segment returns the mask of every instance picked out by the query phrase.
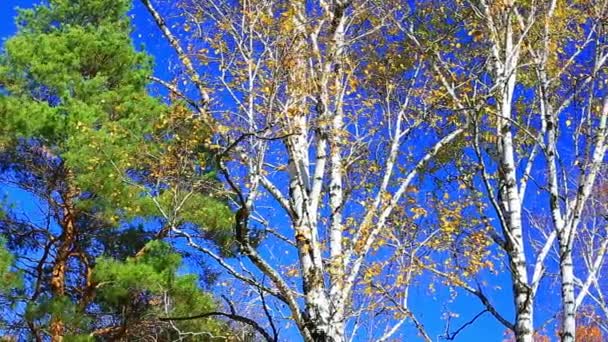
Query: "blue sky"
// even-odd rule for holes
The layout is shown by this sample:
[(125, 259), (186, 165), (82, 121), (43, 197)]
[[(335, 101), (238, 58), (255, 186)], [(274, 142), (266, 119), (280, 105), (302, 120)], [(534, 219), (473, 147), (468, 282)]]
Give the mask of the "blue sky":
[[(135, 27), (133, 38), (138, 46), (143, 44), (146, 50), (154, 56), (156, 63), (156, 75), (162, 77), (170, 75), (167, 61), (171, 60), (173, 56), (172, 51), (167, 46), (154, 25), (137, 0), (132, 14)], [(431, 337), (438, 336), (444, 333), (445, 322), (440, 316), (445, 302), (448, 297), (448, 292), (441, 290), (434, 295), (422, 289), (411, 292), (411, 306), (430, 333)], [(462, 332), (456, 340), (460, 341), (483, 342), (501, 341), (505, 329), (487, 312), (471, 326)], [(483, 309), (478, 300), (462, 292), (450, 306), (452, 310), (459, 313), (459, 317), (452, 320), (452, 330), (469, 320)], [(28, 7), (36, 1), (20, 0), (0, 0), (0, 38), (4, 39), (14, 33), (15, 27), (13, 20), (15, 13), (14, 8), (18, 6), (23, 7)], [(513, 312), (508, 278), (506, 274), (500, 274), (497, 279), (497, 284), (503, 288), (495, 291), (489, 290), (488, 295), (503, 315), (509, 319), (513, 318)], [(8, 190), (10, 196), (17, 201), (21, 201), (24, 206), (24, 210), (27, 210), (27, 198)], [(541, 292), (538, 299), (539, 304), (550, 303), (550, 297), (556, 295), (551, 293), (545, 295)], [(294, 341), (299, 340), (294, 331), (286, 331), (282, 338)], [(539, 311), (539, 316), (535, 318), (540, 322), (546, 318)], [(410, 335), (408, 340), (415, 340), (414, 335)], [(413, 332), (412, 328), (407, 328), (407, 332)]]

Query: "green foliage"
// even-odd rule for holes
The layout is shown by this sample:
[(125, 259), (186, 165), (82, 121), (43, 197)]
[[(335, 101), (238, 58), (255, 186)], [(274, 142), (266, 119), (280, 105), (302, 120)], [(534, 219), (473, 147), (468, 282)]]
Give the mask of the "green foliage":
[[(124, 217), (134, 216), (134, 212), (123, 208), (128, 204), (139, 200), (139, 190), (125, 185), (121, 175), (117, 174), (114, 164), (122, 161), (135, 153), (133, 147), (149, 130), (152, 119), (165, 109), (159, 101), (145, 94), (151, 64), (148, 56), (135, 50), (129, 38), (130, 28), (126, 12), (128, 1), (112, 2), (111, 6), (105, 1), (51, 1), (50, 7), (38, 7), (34, 10), (21, 12), (22, 31), (6, 42), (5, 53), (0, 61), (0, 83), (9, 95), (0, 97), (0, 119), (2, 123), (2, 134), (7, 144), (16, 144), (23, 141), (37, 141), (53, 156), (60, 158), (75, 176), (75, 184), (83, 191), (97, 194), (95, 203), (85, 200), (78, 204), (85, 208), (94, 208), (108, 219), (119, 214)], [(81, 10), (96, 10), (90, 14)]]
[[(99, 1), (51, 1), (49, 5), (22, 11), (19, 19), (21, 31), (6, 42), (4, 55), (0, 56), (0, 84), (8, 95), (0, 96), (0, 131), (5, 147), (36, 141), (51, 158), (59, 158), (74, 177), (69, 181), (82, 192), (96, 196), (78, 196), (75, 204), (83, 210), (92, 211), (111, 226), (141, 216), (160, 215), (146, 192), (152, 182), (173, 188), (186, 182), (193, 184), (198, 181), (212, 184), (214, 180), (206, 175), (210, 168), (205, 163), (208, 152), (199, 148), (209, 141), (209, 129), (198, 122), (183, 120), (187, 125), (175, 121), (192, 115), (182, 106), (168, 107), (146, 93), (147, 81), (151, 71), (150, 57), (135, 50), (129, 38), (130, 24), (125, 12), (130, 7), (130, 1)], [(186, 204), (184, 219), (209, 230), (223, 230), (209, 235), (220, 237), (219, 244), (227, 244), (229, 230), (232, 226), (230, 212), (225, 203), (198, 192)], [(175, 164), (174, 154), (187, 155), (187, 168), (200, 170), (178, 180), (173, 174), (161, 173), (140, 182), (133, 180), (125, 181), (126, 173), (132, 170), (150, 173), (161, 157), (160, 167), (164, 170), (185, 164), (181, 159)], [(146, 150), (154, 157), (150, 161), (140, 156)], [(203, 191), (216, 191), (208, 186)], [(170, 195), (164, 195), (160, 200), (169, 199)]]
[[(180, 317), (203, 313), (215, 310), (216, 304), (213, 298), (210, 294), (201, 291), (198, 285), (198, 278), (194, 275), (177, 275), (178, 269), (181, 265), (181, 256), (172, 250), (168, 244), (154, 240), (146, 245), (143, 254), (120, 261), (112, 258), (102, 257), (98, 259), (94, 274), (95, 281), (100, 287), (98, 297), (105, 310), (112, 310), (121, 311), (136, 301), (142, 317), (151, 316), (165, 316)], [(180, 327), (189, 331), (206, 331), (218, 333), (226, 328), (224, 324), (212, 319), (201, 319), (179, 323)], [(168, 300), (170, 310), (166, 313), (163, 300)]]
[(125, 14), (131, 7), (131, 0), (114, 0), (109, 5), (107, 0), (49, 0), (48, 6), (40, 5), (28, 10), (22, 10), (17, 20), (20, 25), (21, 30), (27, 32), (45, 32), (53, 28), (74, 25), (83, 25), (100, 26), (104, 24), (114, 24), (121, 23), (128, 27), (125, 18)]
[[(0, 97), (0, 131), (4, 145), (21, 144), (25, 141), (37, 141), (50, 156), (59, 158), (75, 177), (71, 182), (83, 192), (96, 195), (77, 198), (76, 205), (83, 210), (93, 211), (110, 225), (141, 216), (159, 215), (158, 210), (144, 190), (151, 184), (163, 184), (174, 189), (183, 184), (214, 183), (206, 174), (210, 170), (206, 163), (208, 152), (199, 147), (209, 142), (210, 130), (199, 120), (181, 120), (193, 115), (181, 105), (168, 107), (146, 93), (146, 86), (151, 70), (151, 61), (147, 55), (135, 50), (129, 38), (130, 23), (125, 13), (131, 1), (99, 1), (51, 1), (49, 7), (41, 6), (22, 12), (19, 19), (21, 31), (6, 42), (5, 53), (0, 59), (0, 84), (9, 95)], [(224, 203), (201, 193), (188, 201), (187, 219), (207, 230), (222, 230), (209, 235), (219, 237), (220, 244), (227, 244), (231, 215)], [(189, 176), (157, 173), (136, 185), (124, 181), (129, 170), (153, 172), (157, 164), (164, 170), (180, 166), (195, 170)], [(207, 216), (213, 220), (203, 219), (203, 215), (216, 211), (221, 214)], [(153, 157), (149, 160), (140, 156), (146, 151)], [(207, 186), (204, 191), (217, 191)]]
[(22, 285), (22, 281), (21, 277), (18, 272), (13, 271), (13, 266), (14, 258), (12, 254), (4, 247), (4, 241), (0, 238), (0, 293), (4, 293), (14, 289), (20, 288)]
[(182, 210), (182, 218), (184, 222), (188, 222), (196, 225), (200, 227), (208, 227), (207, 236), (210, 240), (214, 241), (220, 246), (228, 246), (232, 240), (232, 229), (234, 225), (234, 215), (231, 210), (227, 207), (224, 201), (200, 194), (194, 194), (185, 204)]
[(109, 285), (102, 285), (98, 295), (102, 300), (112, 305), (118, 305), (127, 301), (132, 294), (144, 291), (159, 295), (169, 288), (173, 282), (175, 273), (181, 262), (181, 258), (178, 254), (172, 253), (169, 246), (157, 241), (146, 244), (144, 256), (129, 258), (124, 262), (102, 257), (98, 259), (94, 274), (94, 280), (98, 283)]
[(90, 323), (90, 319), (82, 314), (77, 306), (72, 301), (69, 297), (65, 296), (61, 297), (46, 297), (36, 303), (29, 303), (24, 317), (28, 320), (45, 322), (51, 316), (61, 319), (66, 324), (71, 327), (72, 330), (77, 329), (83, 329)]

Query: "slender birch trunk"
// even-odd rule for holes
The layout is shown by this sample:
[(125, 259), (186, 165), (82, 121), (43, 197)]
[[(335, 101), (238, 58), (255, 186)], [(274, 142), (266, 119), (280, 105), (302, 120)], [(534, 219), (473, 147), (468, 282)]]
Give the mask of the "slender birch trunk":
[(566, 243), (565, 245), (561, 239), (559, 243), (560, 258), (559, 259), (560, 266), (561, 284), (562, 308), (563, 314), (561, 331), (560, 333), (562, 342), (574, 342), (576, 337), (576, 311), (574, 286), (575, 284), (573, 264), (572, 251)]
[[(522, 201), (518, 189), (512, 121), (514, 95), (520, 51), (516, 44), (510, 14), (506, 13), (504, 18), (505, 24), (504, 39), (496, 41), (495, 51), (496, 63), (496, 75), (499, 86), (500, 104), (500, 116), (497, 121), (498, 147), (500, 158), (499, 182), (502, 204), (503, 215), (506, 219), (505, 233), (507, 253), (509, 260), (516, 313), (514, 328), (515, 337), (518, 342), (532, 342), (534, 333), (533, 322), (533, 294), (529, 285), (526, 255), (524, 245), (522, 217)], [(500, 39), (497, 29), (495, 39)], [(501, 48), (502, 44), (503, 55), (499, 52)]]

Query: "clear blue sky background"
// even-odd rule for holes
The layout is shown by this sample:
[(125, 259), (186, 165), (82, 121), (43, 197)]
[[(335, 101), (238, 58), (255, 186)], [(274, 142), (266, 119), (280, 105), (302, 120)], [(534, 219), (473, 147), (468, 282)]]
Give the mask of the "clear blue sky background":
[[(148, 52), (155, 56), (157, 76), (163, 77), (169, 75), (169, 70), (165, 62), (173, 57), (172, 52), (165, 43), (139, 2), (135, 0), (135, 6), (132, 12), (135, 29), (133, 37), (138, 47), (141, 43)], [(434, 296), (429, 294), (426, 290), (421, 289), (411, 293), (411, 307), (425, 325), (433, 337), (444, 334), (445, 322), (440, 316), (448, 296), (447, 292), (440, 291)], [(455, 341), (486, 342), (501, 341), (505, 329), (490, 314), (486, 313), (471, 326), (464, 330)], [(4, 39), (14, 33), (16, 28), (13, 19), (16, 13), (15, 7), (28, 7), (37, 2), (29, 0), (0, 0), (0, 39)], [(504, 316), (511, 320), (513, 313), (511, 296), (507, 274), (503, 273), (492, 280), (503, 289), (492, 290), (492, 287), (488, 287), (488, 295)], [(459, 313), (459, 317), (452, 320), (452, 330), (469, 320), (483, 309), (478, 300), (465, 294), (460, 294), (456, 300), (448, 306), (454, 311)], [(538, 299), (540, 304), (544, 303), (551, 305), (550, 297), (559, 295), (555, 293), (540, 293)], [(298, 341), (300, 337), (293, 331), (284, 331), (281, 338), (291, 341)], [(27, 199), (15, 193), (8, 193), (12, 198), (20, 202), (27, 208)], [(416, 340), (414, 329), (406, 328), (407, 340)], [(542, 322), (548, 318), (541, 311), (537, 311), (537, 323)]]

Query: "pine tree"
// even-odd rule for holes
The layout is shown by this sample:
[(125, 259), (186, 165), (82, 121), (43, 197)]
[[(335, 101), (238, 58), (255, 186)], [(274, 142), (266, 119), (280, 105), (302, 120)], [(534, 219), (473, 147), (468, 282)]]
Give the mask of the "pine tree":
[[(0, 127), (1, 144), (0, 163), (2, 181), (10, 192), (9, 200), (34, 203), (33, 206), (6, 206), (6, 215), (0, 218), (0, 230), (23, 275), (23, 290), (10, 298), (18, 302), (7, 322), (13, 328), (5, 334), (32, 340), (129, 340), (151, 336), (169, 336), (182, 329), (208, 332), (213, 336), (226, 331), (224, 323), (210, 318), (173, 325), (158, 321), (158, 317), (212, 310), (216, 305), (212, 296), (201, 291), (194, 276), (176, 276), (182, 260), (167, 243), (161, 242), (172, 229), (184, 224), (194, 224), (221, 246), (229, 246), (232, 214), (219, 194), (207, 149), (203, 148), (211, 132), (179, 103), (168, 105), (147, 94), (146, 87), (152, 64), (150, 57), (134, 48), (130, 38), (131, 24), (127, 15), (131, 2), (127, 0), (51, 0), (48, 4), (21, 11), (18, 17), (18, 33), (7, 41), (0, 59)], [(178, 215), (160, 215), (159, 210), (178, 201), (182, 204)], [(186, 139), (174, 124), (180, 115), (190, 118), (178, 122), (189, 125), (190, 138)], [(2, 251), (0, 265), (4, 270), (13, 261)], [(187, 171), (175, 171), (178, 165)]]

